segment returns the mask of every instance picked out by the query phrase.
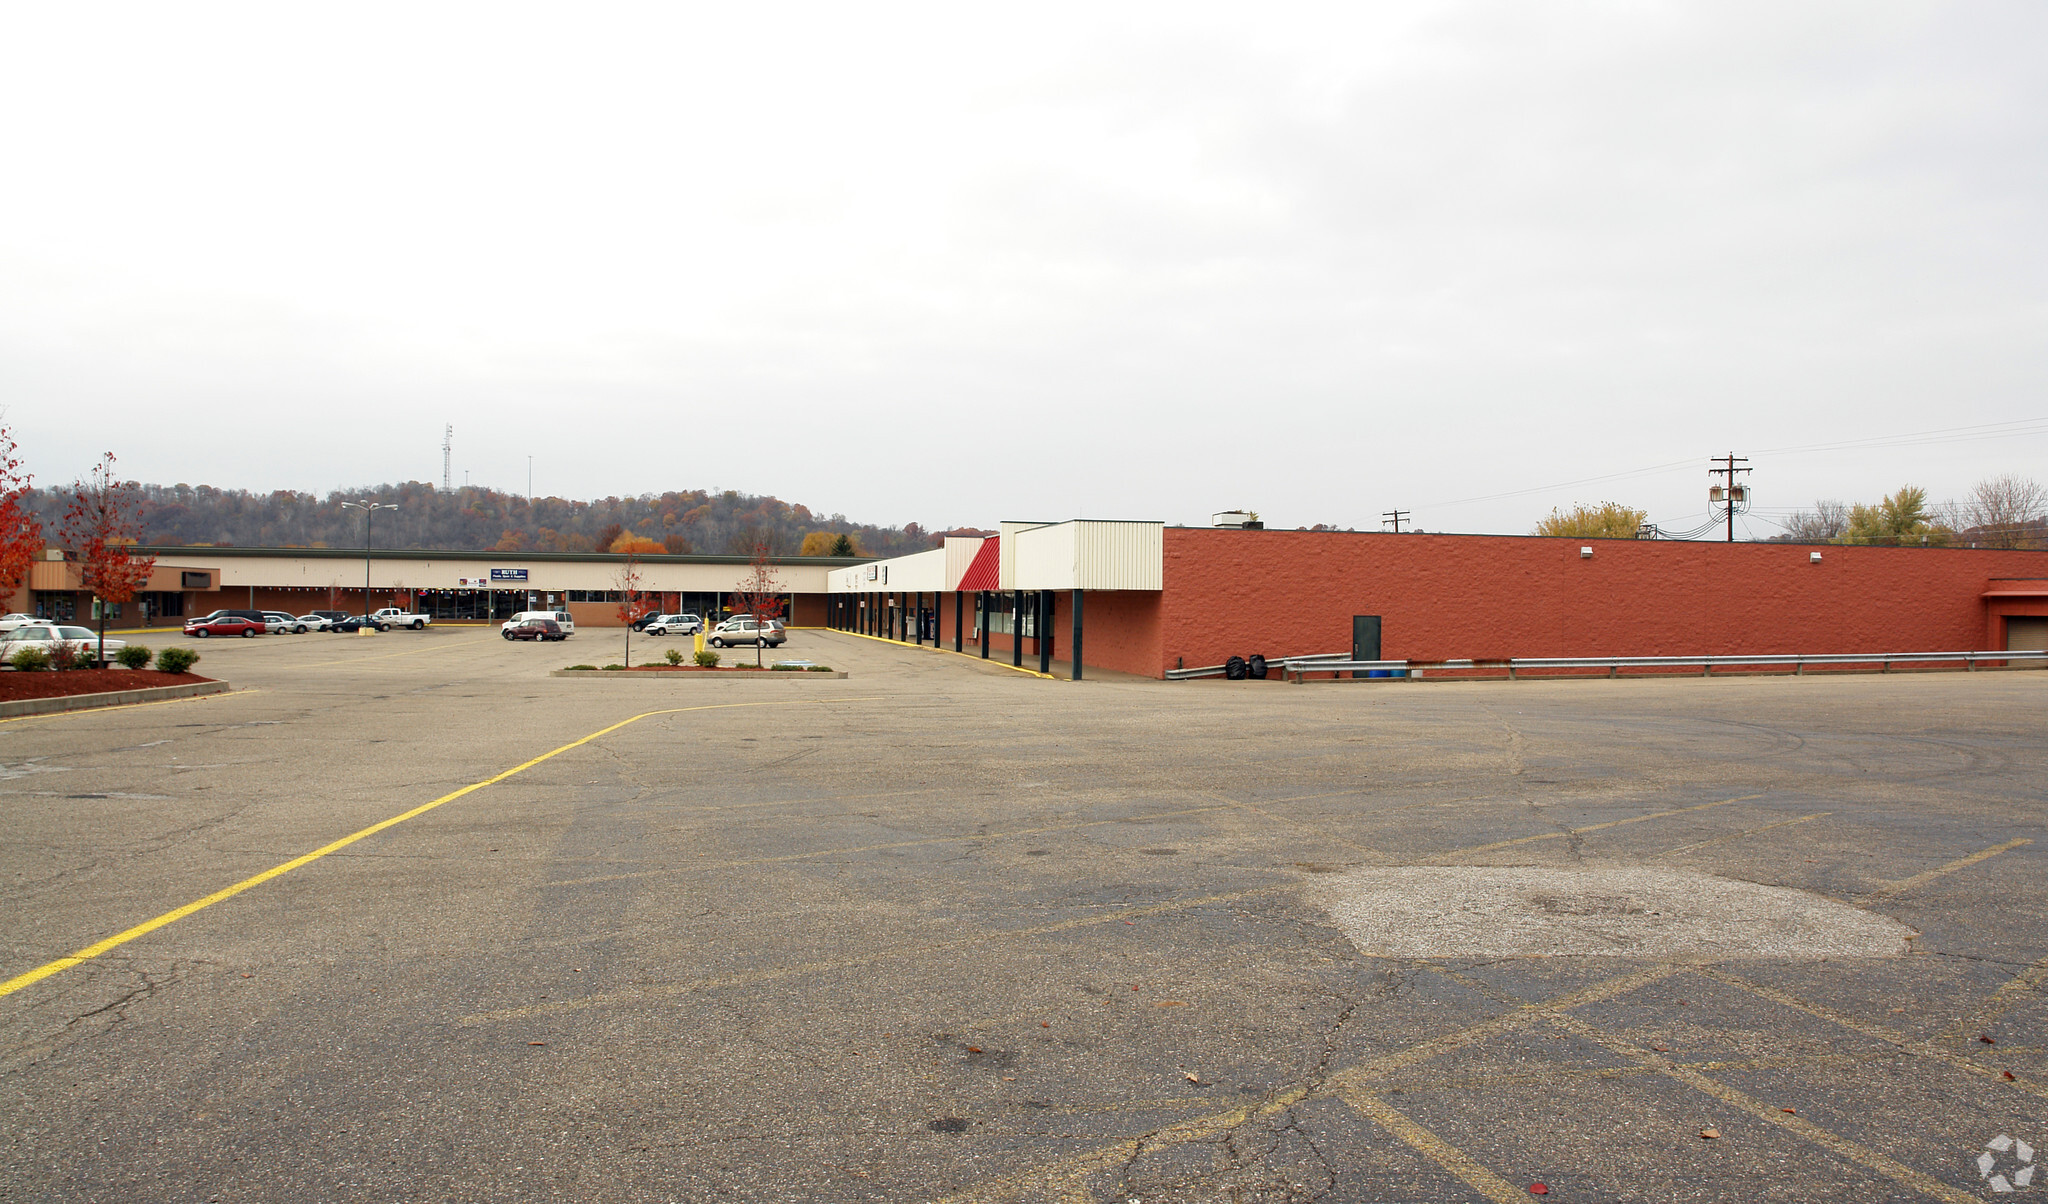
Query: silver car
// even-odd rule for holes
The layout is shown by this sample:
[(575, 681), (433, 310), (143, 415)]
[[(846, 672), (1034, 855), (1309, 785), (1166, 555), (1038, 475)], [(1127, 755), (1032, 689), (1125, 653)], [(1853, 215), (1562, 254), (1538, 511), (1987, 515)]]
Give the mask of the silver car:
[(664, 614), (649, 622), (643, 629), (644, 633), (650, 635), (691, 635), (701, 630), (703, 626), (701, 618), (694, 614)]
[(726, 647), (736, 645), (779, 646), (787, 640), (786, 632), (774, 622), (763, 624), (751, 616), (735, 616), (719, 624), (707, 638), (707, 643), (714, 647)]

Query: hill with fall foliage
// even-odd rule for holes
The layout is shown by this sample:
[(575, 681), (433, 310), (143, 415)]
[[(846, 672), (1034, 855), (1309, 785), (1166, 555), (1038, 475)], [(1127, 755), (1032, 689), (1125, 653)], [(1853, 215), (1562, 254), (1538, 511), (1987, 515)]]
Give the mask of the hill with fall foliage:
[[(827, 555), (844, 535), (854, 555), (893, 556), (929, 549), (945, 532), (928, 532), (915, 522), (897, 528), (860, 523), (767, 496), (695, 490), (589, 500), (526, 497), (476, 486), (444, 491), (426, 482), (405, 482), (317, 495), (288, 490), (263, 494), (199, 485), (133, 485), (141, 501), (141, 543), (152, 545), (357, 548), (364, 544), (364, 515), (340, 503), (366, 499), (398, 507), (375, 515), (374, 543), (381, 548), (568, 553), (631, 548), (646, 553), (748, 555), (762, 542), (773, 555)], [(27, 504), (41, 515), (46, 532), (56, 530), (67, 498), (61, 490), (32, 490)], [(961, 529), (955, 534), (987, 534)]]

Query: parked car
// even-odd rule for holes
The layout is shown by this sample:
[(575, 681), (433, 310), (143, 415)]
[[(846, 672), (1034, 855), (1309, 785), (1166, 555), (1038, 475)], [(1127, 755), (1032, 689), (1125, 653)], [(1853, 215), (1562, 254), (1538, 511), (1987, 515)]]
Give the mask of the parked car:
[(518, 612), (501, 624), (501, 631), (508, 630), (513, 626), (528, 619), (546, 619), (556, 622), (567, 636), (575, 633), (575, 624), (569, 612), (565, 610), (535, 610)]
[(655, 636), (670, 635), (691, 635), (703, 629), (702, 618), (696, 614), (661, 614), (649, 622), (642, 629), (646, 634)]
[(353, 633), (366, 628), (375, 628), (375, 623), (363, 616), (344, 616), (343, 618), (333, 621), (329, 629), (333, 633)]
[(658, 610), (651, 610), (635, 619), (631, 624), (634, 629), (640, 631), (645, 631), (649, 625), (664, 617), (663, 613)]
[(772, 622), (764, 625), (751, 616), (736, 616), (720, 624), (707, 638), (707, 643), (714, 647), (723, 647), (746, 644), (758, 646), (779, 646), (787, 640), (786, 632)]
[(290, 633), (303, 633), (307, 630), (296, 617), (285, 612), (266, 611), (263, 616), (268, 634)]
[(0, 632), (10, 632), (23, 625), (47, 622), (31, 615), (19, 613), (10, 613), (0, 617)]
[(543, 618), (529, 618), (501, 631), (505, 640), (562, 641), (567, 639), (568, 635), (555, 620)]
[(334, 620), (323, 613), (315, 612), (297, 617), (296, 621), (298, 625), (294, 630), (301, 633), (310, 631), (317, 632), (327, 631), (333, 626)]
[(260, 624), (266, 623), (266, 612), (253, 609), (228, 609), (217, 610), (199, 618), (186, 620), (188, 626), (194, 622), (208, 622), (230, 616), (239, 616)]
[(309, 613), (308, 617), (317, 616), (326, 619), (330, 624), (337, 623), (352, 617), (350, 612), (338, 610), (316, 610)]
[[(90, 628), (37, 621), (17, 626), (0, 641), (0, 660), (10, 659), (14, 652), (25, 646), (35, 646), (49, 649), (58, 643), (68, 644), (75, 655), (92, 657), (98, 655), (100, 644), (96, 633)], [(125, 646), (125, 641), (108, 637), (105, 641), (105, 653), (110, 656)]]
[(207, 638), (217, 635), (232, 635), (246, 637), (267, 633), (268, 624), (263, 619), (253, 619), (242, 614), (225, 614), (217, 617), (204, 617), (187, 621), (183, 629), (184, 635), (200, 638)]
[(184, 624), (184, 635), (205, 639), (214, 635), (263, 635), (270, 630), (270, 625), (261, 618), (251, 618), (246, 614), (222, 614), (217, 618), (188, 618)]

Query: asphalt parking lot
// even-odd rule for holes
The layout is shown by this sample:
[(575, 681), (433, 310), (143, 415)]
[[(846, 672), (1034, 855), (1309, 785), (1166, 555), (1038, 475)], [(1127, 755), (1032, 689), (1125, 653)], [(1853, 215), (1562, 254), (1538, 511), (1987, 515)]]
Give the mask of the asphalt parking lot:
[[(1550, 683), (1068, 683), (838, 633), (795, 631), (786, 651), (850, 671), (846, 680), (557, 680), (549, 669), (616, 659), (619, 634), (583, 631), (566, 645), (509, 645), (488, 629), (208, 641), (200, 669), (238, 688), (206, 699), (0, 722), (0, 978), (0, 1200), (515, 1200), (1378, 1201), (1555, 1200), (1962, 1200), (2033, 1191), (2031, 1151), (2048, 1148), (2047, 671)], [(81, 959), (59, 960), (408, 812), (410, 817)]]

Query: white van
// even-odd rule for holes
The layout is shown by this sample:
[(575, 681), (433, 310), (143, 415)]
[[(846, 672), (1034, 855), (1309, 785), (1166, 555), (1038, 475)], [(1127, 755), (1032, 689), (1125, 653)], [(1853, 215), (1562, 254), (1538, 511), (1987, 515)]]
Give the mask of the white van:
[(574, 635), (575, 627), (571, 614), (565, 610), (539, 610), (518, 612), (501, 625), (501, 633), (506, 632), (516, 625), (528, 619), (543, 619), (552, 620), (558, 624), (565, 635)]

